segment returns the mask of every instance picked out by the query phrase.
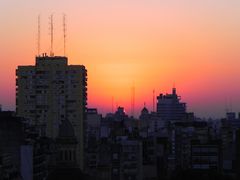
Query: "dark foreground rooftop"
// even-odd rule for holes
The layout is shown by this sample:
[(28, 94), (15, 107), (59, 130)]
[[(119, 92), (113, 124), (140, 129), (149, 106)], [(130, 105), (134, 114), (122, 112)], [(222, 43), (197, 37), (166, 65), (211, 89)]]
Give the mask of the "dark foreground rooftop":
[(50, 173), (47, 178), (47, 180), (95, 180), (98, 178), (92, 177), (91, 177), (83, 173), (80, 169), (76, 168), (58, 168), (56, 169), (51, 172)]

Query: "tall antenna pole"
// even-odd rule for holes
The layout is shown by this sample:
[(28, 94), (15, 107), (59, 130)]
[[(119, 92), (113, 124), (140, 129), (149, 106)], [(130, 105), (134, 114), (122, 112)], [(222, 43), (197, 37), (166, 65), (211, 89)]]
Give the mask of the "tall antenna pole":
[(225, 110), (227, 114), (229, 112), (228, 105), (228, 101), (226, 97), (225, 102)]
[(152, 98), (153, 102), (153, 106), (152, 104), (153, 108), (153, 113), (155, 110), (155, 89), (153, 89), (153, 98), (152, 96), (153, 100)]
[(133, 118), (135, 114), (135, 86), (133, 86)]
[(50, 19), (50, 29), (51, 41), (51, 45), (50, 56), (54, 56), (53, 49), (53, 14), (51, 14)]
[(230, 103), (230, 112), (233, 112), (232, 100), (231, 97), (229, 101)]
[(114, 108), (114, 97), (112, 95), (112, 101), (111, 108), (113, 114)]
[(63, 14), (63, 30), (64, 44), (64, 56), (66, 56), (66, 16), (67, 15)]
[(131, 89), (131, 116), (134, 117), (135, 101), (135, 88), (134, 83)]
[(38, 34), (37, 41), (37, 45), (38, 57), (40, 54), (40, 47), (41, 49), (40, 45), (40, 41), (41, 31), (41, 26), (40, 28), (41, 24), (41, 18), (39, 14), (38, 16)]

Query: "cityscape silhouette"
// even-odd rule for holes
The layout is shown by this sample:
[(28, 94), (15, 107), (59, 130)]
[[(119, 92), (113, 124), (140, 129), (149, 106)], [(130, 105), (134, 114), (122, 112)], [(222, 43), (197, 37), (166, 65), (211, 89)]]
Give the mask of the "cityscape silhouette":
[(1, 38), (0, 51), (0, 180), (116, 180), (150, 180), (225, 179), (234, 180), (240, 178), (240, 89), (239, 82), (240, 10), (240, 0), (222, 1), (217, 0), (207, 1), (172, 0), (168, 1), (144, 0), (121, 1), (99, 0), (77, 1), (38, 0), (28, 2), (16, 0), (2, 0), (0, 8)]

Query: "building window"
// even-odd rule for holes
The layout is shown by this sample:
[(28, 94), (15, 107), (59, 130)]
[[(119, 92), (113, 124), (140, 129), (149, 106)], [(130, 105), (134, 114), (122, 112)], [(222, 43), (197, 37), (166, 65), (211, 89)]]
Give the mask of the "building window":
[(73, 159), (75, 162), (76, 158), (76, 151), (74, 149), (73, 154)]
[(69, 159), (71, 162), (72, 158), (72, 153), (70, 149), (69, 151)]
[(60, 159), (62, 162), (63, 158), (63, 151), (60, 151)]
[(69, 151), (65, 150), (65, 161), (69, 160), (68, 159), (68, 152)]

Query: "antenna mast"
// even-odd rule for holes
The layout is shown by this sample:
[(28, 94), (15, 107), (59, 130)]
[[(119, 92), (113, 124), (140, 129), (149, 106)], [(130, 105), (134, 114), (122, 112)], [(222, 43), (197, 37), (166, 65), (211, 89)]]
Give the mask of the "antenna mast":
[(232, 99), (230, 97), (230, 112), (233, 112)]
[(112, 95), (112, 103), (111, 101), (112, 105), (111, 103), (111, 110), (113, 114), (114, 108), (114, 97)]
[(134, 117), (135, 101), (135, 88), (134, 83), (131, 89), (131, 116)]
[(227, 114), (229, 111), (228, 103), (228, 99), (226, 97), (225, 100), (225, 110)]
[(153, 98), (152, 96), (153, 100), (152, 98), (153, 102), (153, 113), (155, 110), (155, 89), (153, 89)]
[(63, 30), (64, 44), (64, 56), (66, 56), (66, 16), (67, 15), (63, 14)]
[(38, 57), (40, 54), (40, 43), (41, 29), (41, 18), (39, 14), (38, 16), (38, 32), (37, 41), (37, 45)]
[(50, 19), (50, 29), (51, 41), (51, 45), (50, 56), (54, 56), (53, 49), (53, 14), (51, 14)]

